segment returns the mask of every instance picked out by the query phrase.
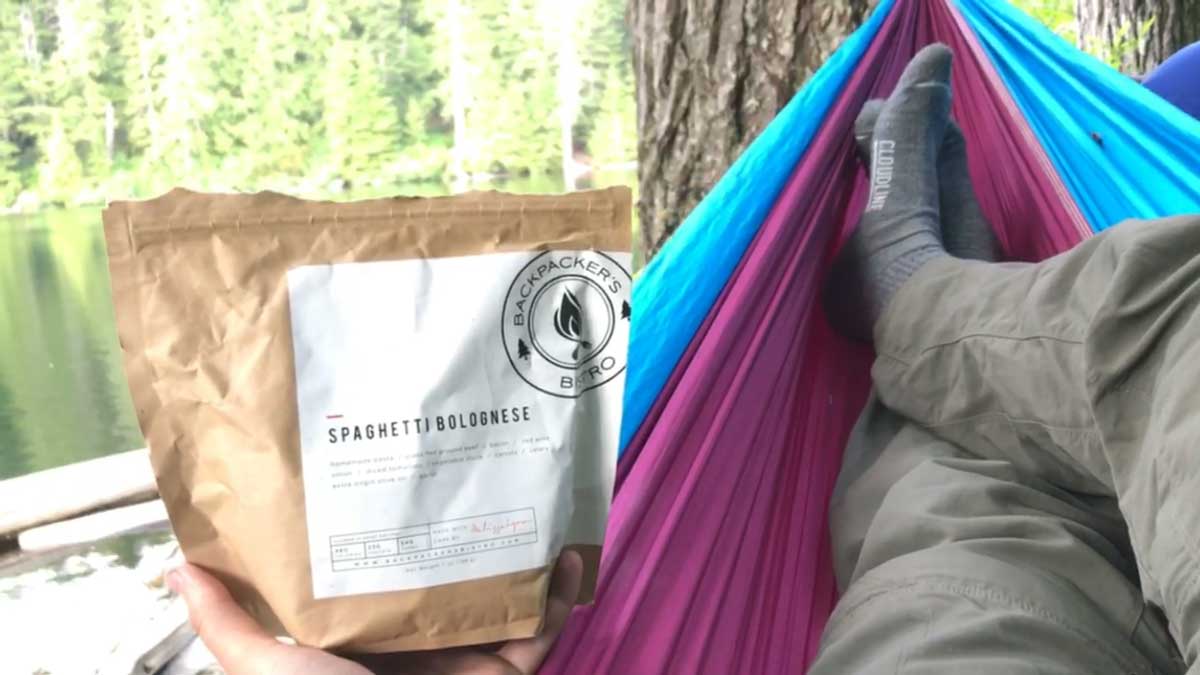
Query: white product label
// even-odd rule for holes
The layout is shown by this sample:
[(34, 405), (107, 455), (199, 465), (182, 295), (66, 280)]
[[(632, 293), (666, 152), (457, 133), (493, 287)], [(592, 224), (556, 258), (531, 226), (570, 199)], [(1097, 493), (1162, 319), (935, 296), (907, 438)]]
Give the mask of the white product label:
[(629, 329), (630, 254), (592, 251), (549, 251), (298, 267), (288, 273), (303, 470), (314, 596), (318, 598), (420, 588), (547, 566), (564, 544), (601, 544), (614, 478)]

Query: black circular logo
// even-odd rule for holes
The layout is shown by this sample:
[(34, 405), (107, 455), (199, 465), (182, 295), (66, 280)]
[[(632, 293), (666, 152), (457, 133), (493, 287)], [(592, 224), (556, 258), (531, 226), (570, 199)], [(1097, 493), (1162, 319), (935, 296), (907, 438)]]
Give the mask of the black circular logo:
[(518, 274), (507, 292), (502, 318), (502, 340), (507, 356), (515, 371), (528, 383), (542, 392), (556, 396), (573, 398), (610, 381), (625, 370), (628, 344), (629, 300), (632, 281), (629, 272), (609, 256), (595, 251), (545, 252), (535, 256)]

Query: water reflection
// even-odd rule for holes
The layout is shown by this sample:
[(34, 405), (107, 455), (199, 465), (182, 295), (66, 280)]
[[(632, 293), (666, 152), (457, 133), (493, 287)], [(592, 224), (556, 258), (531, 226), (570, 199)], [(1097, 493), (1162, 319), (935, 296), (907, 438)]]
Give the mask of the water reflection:
[(17, 408), (2, 369), (0, 369), (0, 478), (20, 475), (31, 471), (32, 463), (22, 430), (21, 412)]
[(112, 305), (98, 209), (56, 211), (0, 219), (0, 360), (0, 479), (141, 446), (142, 442), (125, 386), (112, 316)]

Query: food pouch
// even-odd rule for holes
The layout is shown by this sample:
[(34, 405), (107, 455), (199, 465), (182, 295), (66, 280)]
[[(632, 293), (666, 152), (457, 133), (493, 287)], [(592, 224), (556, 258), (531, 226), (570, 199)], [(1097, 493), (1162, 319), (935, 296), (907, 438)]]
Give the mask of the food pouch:
[(137, 415), (151, 452), (159, 489), (187, 559), (219, 576), (243, 606), (269, 628), (281, 629), (303, 644), (363, 652), (423, 650), (528, 637), (540, 631), (553, 562), (564, 547), (580, 547), (586, 563), (585, 597), (593, 584), (613, 487), (630, 319), (630, 191), (614, 188), (555, 196), (531, 196), (481, 192), (450, 197), (381, 199), (351, 203), (312, 202), (272, 193), (220, 195), (177, 190), (151, 201), (112, 203), (104, 217), (119, 336)]

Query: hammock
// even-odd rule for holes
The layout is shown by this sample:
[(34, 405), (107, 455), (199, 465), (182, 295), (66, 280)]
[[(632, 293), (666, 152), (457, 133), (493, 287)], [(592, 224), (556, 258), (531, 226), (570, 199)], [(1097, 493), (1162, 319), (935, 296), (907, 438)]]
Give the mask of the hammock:
[(826, 510), (845, 439), (866, 397), (871, 352), (836, 337), (826, 324), (816, 298), (829, 260), (861, 212), (867, 181), (853, 150), (852, 122), (866, 99), (887, 95), (911, 55), (929, 42), (942, 41), (955, 50), (953, 114), (967, 138), (970, 171), (983, 209), (1009, 259), (1035, 260), (1049, 256), (1122, 219), (1200, 211), (1200, 123), (1134, 82), (1075, 49), (1001, 0), (881, 0), (880, 5), (734, 164), (643, 273), (635, 289), (633, 330), (618, 481), (595, 604), (576, 610), (542, 673), (802, 673), (812, 659), (837, 594), (828, 552)]

